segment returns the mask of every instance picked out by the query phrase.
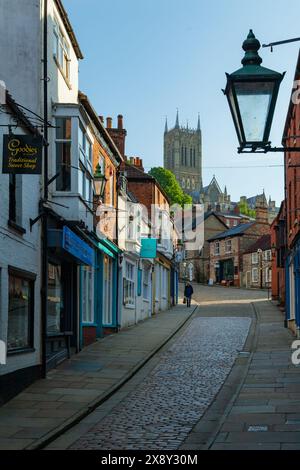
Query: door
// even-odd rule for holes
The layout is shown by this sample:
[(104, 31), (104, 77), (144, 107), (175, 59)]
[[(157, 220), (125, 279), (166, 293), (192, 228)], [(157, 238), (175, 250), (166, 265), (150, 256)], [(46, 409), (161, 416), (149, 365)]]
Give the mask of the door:
[(113, 277), (113, 271), (112, 267), (113, 263), (107, 255), (105, 255), (104, 258), (103, 282), (103, 321), (104, 325), (112, 325), (113, 321), (113, 299), (112, 295)]

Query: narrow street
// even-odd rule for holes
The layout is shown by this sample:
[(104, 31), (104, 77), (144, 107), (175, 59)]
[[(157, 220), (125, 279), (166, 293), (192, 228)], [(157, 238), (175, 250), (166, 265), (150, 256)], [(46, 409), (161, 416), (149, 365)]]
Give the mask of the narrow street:
[(164, 450), (213, 448), (217, 449), (236, 448), (258, 448), (275, 449), (300, 447), (300, 392), (299, 369), (292, 365), (290, 358), (290, 345), (293, 338), (283, 326), (283, 319), (280, 312), (269, 302), (265, 291), (249, 291), (225, 288), (196, 286), (194, 296), (199, 306), (189, 321), (134, 377), (109, 399), (77, 425), (49, 445), (47, 449), (139, 449), (143, 448)]

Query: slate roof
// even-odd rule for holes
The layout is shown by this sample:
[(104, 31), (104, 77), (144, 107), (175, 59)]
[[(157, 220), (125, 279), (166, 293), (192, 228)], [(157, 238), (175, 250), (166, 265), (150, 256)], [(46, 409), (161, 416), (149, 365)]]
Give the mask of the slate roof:
[(241, 224), (235, 227), (229, 229), (215, 236), (210, 238), (208, 241), (220, 240), (222, 239), (229, 238), (241, 235), (242, 235), (256, 222), (252, 222), (245, 224)]
[(257, 252), (258, 249), (261, 249), (263, 251), (270, 250), (271, 248), (271, 235), (263, 235), (263, 236), (259, 238), (256, 242), (252, 244), (249, 248), (244, 254), (247, 254)]

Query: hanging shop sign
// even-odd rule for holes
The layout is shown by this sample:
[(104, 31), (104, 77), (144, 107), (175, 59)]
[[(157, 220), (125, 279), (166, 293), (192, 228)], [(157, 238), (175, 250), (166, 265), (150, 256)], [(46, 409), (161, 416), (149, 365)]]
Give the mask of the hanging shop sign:
[(42, 137), (38, 136), (20, 135), (12, 135), (3, 135), (3, 166), (2, 171), (6, 174), (10, 173), (15, 174), (42, 174), (42, 165), (43, 143)]
[(140, 257), (143, 258), (153, 259), (156, 258), (157, 254), (157, 239), (151, 238), (142, 238), (141, 241), (141, 248)]

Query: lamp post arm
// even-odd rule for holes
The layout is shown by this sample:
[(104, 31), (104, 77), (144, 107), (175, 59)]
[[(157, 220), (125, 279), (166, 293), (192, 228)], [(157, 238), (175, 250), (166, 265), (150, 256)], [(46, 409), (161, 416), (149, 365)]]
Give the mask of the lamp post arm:
[(300, 41), (300, 38), (293, 38), (291, 39), (285, 40), (274, 42), (267, 44), (263, 44), (262, 46), (263, 48), (267, 48), (269, 47), (271, 48), (271, 52), (273, 52), (273, 47), (276, 46), (291, 43)]

